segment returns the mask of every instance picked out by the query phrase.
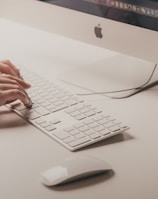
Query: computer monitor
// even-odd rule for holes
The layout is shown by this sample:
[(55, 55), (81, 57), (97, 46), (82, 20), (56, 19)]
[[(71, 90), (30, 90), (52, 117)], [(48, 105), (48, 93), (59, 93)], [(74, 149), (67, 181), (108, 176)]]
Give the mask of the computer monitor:
[[(137, 0), (133, 1), (129, 0), (40, 0), (55, 6), (62, 7), (67, 9), (67, 15), (61, 14), (68, 19), (66, 25), (68, 30), (71, 30), (72, 37), (85, 41), (91, 44), (120, 53), (107, 58), (105, 54), (105, 59), (97, 63), (92, 64), (89, 66), (84, 66), (60, 75), (60, 79), (78, 86), (95, 92), (99, 92), (119, 89), (123, 89), (141, 86), (147, 79), (150, 75), (150, 72), (155, 64), (147, 61), (158, 62), (158, 57), (156, 52), (158, 48), (158, 2), (155, 0)], [(122, 70), (122, 73), (118, 75), (118, 70)]]
[[(5, 0), (6, 8), (7, 12), (6, 17), (10, 18), (42, 28), (51, 32), (51, 31), (87, 43), (91, 45), (102, 49), (105, 50), (105, 58), (88, 66), (84, 66), (60, 75), (60, 79), (90, 90), (101, 91), (107, 90), (115, 88), (119, 89), (129, 87), (136, 87), (142, 84), (149, 76), (154, 66), (158, 61), (158, 57), (157, 53), (158, 47), (158, 4), (157, 0), (137, 0), (133, 1), (129, 0), (19, 0), (11, 1)], [(118, 78), (118, 70), (123, 72)], [(111, 87), (112, 83), (116, 85)]]
[[(39, 0), (59, 7), (69, 8), (65, 14), (65, 9), (61, 9), (56, 19), (57, 24), (58, 22), (59, 16), (63, 22), (67, 28), (65, 28), (72, 32), (72, 37), (74, 37), (90, 43), (99, 46), (140, 58), (149, 60), (157, 62), (158, 58), (156, 53), (157, 49), (158, 37), (158, 0), (137, 0), (133, 1), (129, 0)], [(65, 18), (67, 21), (66, 23)]]

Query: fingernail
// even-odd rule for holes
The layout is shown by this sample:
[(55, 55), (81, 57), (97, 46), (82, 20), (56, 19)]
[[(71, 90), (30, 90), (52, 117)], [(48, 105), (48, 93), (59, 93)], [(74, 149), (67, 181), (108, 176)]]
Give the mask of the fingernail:
[(25, 86), (25, 88), (30, 88), (31, 86), (31, 84), (26, 82), (23, 80), (23, 82)]
[(29, 88), (31, 87), (31, 84), (25, 82), (25, 83), (28, 89)]
[(26, 83), (30, 86), (32, 85), (30, 83)]
[(32, 102), (30, 98), (27, 98), (26, 101), (26, 106), (27, 108), (31, 108), (32, 106)]
[(28, 108), (31, 108), (33, 103), (32, 102), (30, 98), (29, 99), (29, 103)]
[(19, 74), (19, 77), (23, 80), (25, 79)]

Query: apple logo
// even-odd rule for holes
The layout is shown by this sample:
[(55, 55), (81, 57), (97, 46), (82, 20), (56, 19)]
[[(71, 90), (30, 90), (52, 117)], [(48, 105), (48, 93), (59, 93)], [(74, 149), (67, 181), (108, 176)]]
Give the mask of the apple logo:
[(94, 29), (95, 34), (97, 38), (102, 38), (103, 37), (102, 32), (102, 27), (101, 29), (100, 24), (97, 25), (99, 26), (95, 26)]

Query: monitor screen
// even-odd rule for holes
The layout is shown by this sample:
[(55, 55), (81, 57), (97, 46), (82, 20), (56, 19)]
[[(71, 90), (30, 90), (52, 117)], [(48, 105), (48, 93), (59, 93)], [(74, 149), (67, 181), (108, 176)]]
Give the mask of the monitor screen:
[(114, 0), (63, 0), (42, 0), (42, 1), (50, 3), (56, 5), (79, 11), (93, 15), (113, 20), (145, 28), (153, 30), (158, 31), (158, 1), (156, 0), (137, 0), (133, 1), (129, 0), (120, 0), (122, 1)]

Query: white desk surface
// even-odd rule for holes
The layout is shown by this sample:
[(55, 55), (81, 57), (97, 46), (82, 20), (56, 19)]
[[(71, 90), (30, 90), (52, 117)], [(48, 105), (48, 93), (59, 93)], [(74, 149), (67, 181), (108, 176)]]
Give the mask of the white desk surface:
[[(158, 149), (158, 87), (156, 87), (127, 99), (121, 100), (114, 100), (99, 96), (84, 97), (89, 101), (97, 105), (104, 110), (115, 116), (126, 124), (130, 126), (130, 130), (121, 134), (76, 152), (71, 152), (66, 149), (24, 121), (13, 113), (10, 113), (1, 107), (0, 120), (0, 198), (7, 199), (73, 199), (86, 198), (97, 199), (95, 198), (104, 199), (158, 199), (158, 157), (157, 153)], [(1, 18), (0, 23), (0, 58), (3, 59), (7, 58), (16, 64), (23, 65), (50, 79), (55, 80), (58, 74), (71, 68), (86, 64), (102, 59), (105, 54), (103, 49), (92, 48), (86, 44), (61, 37), (7, 20)], [(70, 156), (86, 155), (96, 156), (105, 160), (113, 167), (114, 175), (110, 177), (104, 175), (80, 181), (60, 187), (52, 188), (48, 188), (42, 185), (40, 181), (40, 173), (49, 168), (56, 162)], [(63, 84), (66, 88), (70, 86)], [(90, 56), (87, 56), (87, 50)], [(72, 90), (76, 91), (73, 86)]]

